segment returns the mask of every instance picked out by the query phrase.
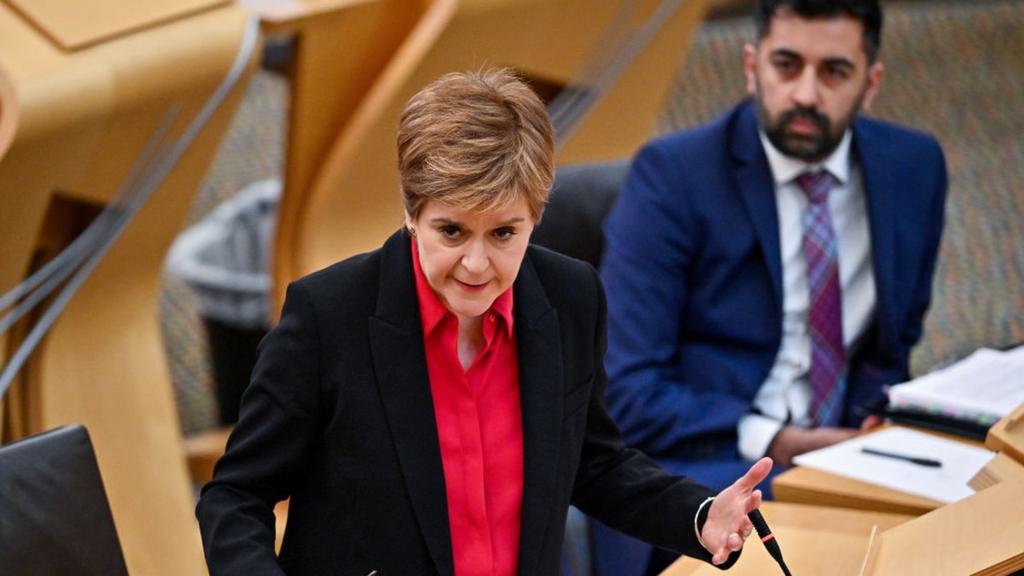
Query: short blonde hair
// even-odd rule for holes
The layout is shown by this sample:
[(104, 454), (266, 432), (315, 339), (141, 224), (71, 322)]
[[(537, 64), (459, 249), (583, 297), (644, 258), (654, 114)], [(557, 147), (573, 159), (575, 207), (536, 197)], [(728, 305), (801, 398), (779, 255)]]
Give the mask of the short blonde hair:
[(508, 205), (521, 196), (525, 197), (534, 220), (539, 221), (549, 194), (554, 175), (553, 131), (544, 104), (528, 86), (507, 68), (478, 72), (450, 73), (426, 86), (409, 101), (402, 114), (397, 139), (399, 169), (404, 208), (415, 219), (427, 198), (466, 208), (484, 211)]

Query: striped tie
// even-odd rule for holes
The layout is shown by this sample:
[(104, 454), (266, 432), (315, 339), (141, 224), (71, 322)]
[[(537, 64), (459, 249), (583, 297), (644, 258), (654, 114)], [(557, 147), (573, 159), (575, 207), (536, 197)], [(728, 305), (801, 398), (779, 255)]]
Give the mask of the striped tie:
[(834, 182), (832, 175), (825, 170), (815, 174), (803, 173), (795, 181), (807, 196), (810, 204), (803, 218), (804, 233), (803, 244), (809, 288), (810, 303), (808, 327), (811, 341), (811, 360), (808, 378), (811, 386), (810, 414), (816, 426), (832, 426), (838, 423), (841, 413), (843, 395), (841, 377), (845, 360), (843, 341), (841, 293), (836, 243), (827, 201), (828, 194)]

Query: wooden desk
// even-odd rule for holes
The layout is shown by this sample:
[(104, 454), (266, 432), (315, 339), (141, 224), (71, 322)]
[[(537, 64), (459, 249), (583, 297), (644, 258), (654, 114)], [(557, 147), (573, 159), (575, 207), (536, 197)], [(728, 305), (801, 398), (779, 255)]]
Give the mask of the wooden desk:
[[(911, 516), (867, 512), (772, 502), (766, 502), (762, 507), (763, 514), (776, 535), (788, 566), (794, 574), (821, 576), (850, 576), (858, 574), (865, 555), (872, 527), (877, 525), (879, 532), (911, 520)], [(734, 576), (781, 574), (781, 570), (758, 540), (756, 534), (748, 540), (741, 558), (727, 574)], [(707, 576), (724, 574), (717, 568), (685, 556), (668, 568), (661, 576)]]
[[(776, 501), (783, 502), (836, 507), (870, 511), (903, 514), (918, 516), (939, 508), (944, 504), (935, 500), (809, 468), (795, 467), (778, 475), (772, 482), (772, 488)], [(978, 447), (982, 447), (982, 443), (958, 437), (924, 430), (918, 430)]]
[(189, 471), (192, 482), (201, 485), (211, 481), (216, 463), (225, 451), (228, 438), (233, 428), (232, 426), (224, 426), (196, 434), (185, 438), (184, 445)]

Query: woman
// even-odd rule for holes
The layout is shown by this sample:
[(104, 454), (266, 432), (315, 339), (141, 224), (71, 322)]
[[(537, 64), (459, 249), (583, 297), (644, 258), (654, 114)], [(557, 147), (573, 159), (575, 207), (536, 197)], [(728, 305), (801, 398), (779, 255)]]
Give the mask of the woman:
[[(604, 406), (605, 299), (595, 271), (588, 265), (527, 244), (540, 216), (554, 175), (552, 133), (542, 102), (508, 71), (445, 75), (413, 97), (402, 115), (397, 144), (406, 224), (377, 251), (351, 258), (291, 284), (279, 324), (262, 342), (251, 385), (243, 397), (238, 425), (197, 507), (210, 574), (471, 575), (556, 574), (567, 509), (571, 502), (603, 522), (661, 546), (722, 565), (751, 532), (746, 513), (760, 505), (760, 493), (752, 490), (771, 468), (766, 459), (712, 501), (713, 492), (686, 479), (668, 476), (637, 451), (626, 449)], [(279, 559), (274, 554), (274, 503), (291, 496), (289, 518)]]

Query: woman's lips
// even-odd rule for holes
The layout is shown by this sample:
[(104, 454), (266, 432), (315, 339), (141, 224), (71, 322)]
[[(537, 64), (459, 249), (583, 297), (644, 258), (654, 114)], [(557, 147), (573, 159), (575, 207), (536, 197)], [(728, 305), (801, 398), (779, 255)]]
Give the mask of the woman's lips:
[(463, 289), (470, 292), (477, 292), (481, 291), (485, 289), (490, 281), (477, 284), (472, 283), (468, 283), (457, 279), (455, 279), (456, 283)]

